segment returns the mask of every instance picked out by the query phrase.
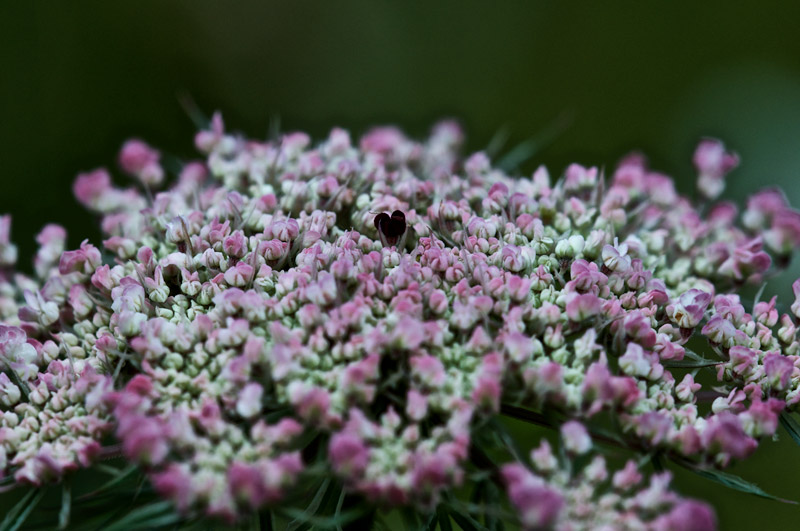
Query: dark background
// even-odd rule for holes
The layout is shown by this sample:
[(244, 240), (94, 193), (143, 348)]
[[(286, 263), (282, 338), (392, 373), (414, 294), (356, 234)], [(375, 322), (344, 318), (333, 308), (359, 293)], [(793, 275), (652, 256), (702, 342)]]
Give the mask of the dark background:
[[(144, 138), (167, 153), (186, 158), (193, 156), (193, 125), (178, 100), (188, 94), (205, 113), (221, 109), (229, 128), (262, 138), (277, 118), (283, 130), (306, 130), (318, 139), (336, 124), (358, 135), (375, 123), (396, 123), (417, 137), (425, 134), (436, 118), (456, 117), (466, 126), (471, 151), (484, 148), (499, 130), (508, 133), (506, 150), (564, 119), (569, 125), (537, 151), (523, 171), (543, 162), (556, 174), (572, 161), (610, 167), (629, 150), (644, 150), (653, 166), (677, 177), (682, 192), (694, 191), (690, 159), (695, 142), (703, 135), (719, 136), (742, 155), (743, 166), (731, 175), (726, 196), (741, 202), (759, 186), (780, 185), (795, 205), (800, 203), (800, 50), (800, 2), (394, 2), (374, 1), (354, 2), (160, 2), (2, 3), (0, 16), (0, 213), (13, 213), (13, 235), (26, 268), (35, 249), (34, 236), (47, 221), (67, 226), (73, 247), (85, 237), (100, 241), (95, 222), (71, 197), (71, 183), (77, 173), (103, 165), (115, 168), (116, 150), (129, 135)], [(677, 472), (680, 490), (712, 501), (727, 529), (796, 527), (800, 509), (727, 490), (703, 479)], [(765, 442), (754, 459), (732, 469), (779, 496), (800, 500), (800, 451), (783, 431), (779, 444)], [(796, 269), (769, 284), (766, 291), (785, 295)]]

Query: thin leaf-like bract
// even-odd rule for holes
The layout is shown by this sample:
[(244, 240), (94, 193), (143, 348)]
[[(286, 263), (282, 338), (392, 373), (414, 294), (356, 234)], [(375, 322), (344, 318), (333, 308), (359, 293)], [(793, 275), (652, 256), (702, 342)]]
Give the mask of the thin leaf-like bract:
[(44, 489), (35, 490), (31, 489), (6, 515), (2, 522), (0, 522), (0, 531), (15, 531), (21, 527), (24, 523), (29, 515), (39, 502), (45, 493)]
[(317, 528), (326, 529), (334, 528), (338, 526), (343, 526), (358, 519), (371, 510), (365, 505), (341, 512), (336, 516), (329, 517), (323, 516), (311, 515), (301, 509), (293, 508), (286, 508), (280, 510), (285, 515), (303, 523)]
[(99, 494), (109, 491), (121, 483), (137, 470), (140, 468), (136, 465), (131, 465), (118, 471), (117, 475), (102, 485), (97, 489), (80, 497), (77, 501), (80, 502), (93, 499), (95, 497)]
[(450, 515), (461, 528), (465, 531), (488, 531), (488, 528), (481, 524), (467, 513), (464, 513), (454, 510), (450, 511)]
[(71, 500), (71, 482), (65, 481), (62, 488), (62, 505), (59, 514), (59, 529), (61, 530), (66, 529), (69, 524), (72, 501)]
[(662, 365), (667, 368), (695, 368), (712, 367), (724, 363), (723, 361), (701, 358), (697, 360), (668, 361), (662, 362)]
[(729, 488), (768, 499), (796, 505), (798, 502), (778, 497), (768, 493), (756, 485), (736, 475), (721, 471), (712, 469), (700, 468), (696, 466), (692, 466), (682, 463), (685, 467), (701, 476), (721, 484)]
[(174, 522), (180, 521), (180, 517), (174, 510), (173, 504), (168, 501), (164, 501), (138, 507), (129, 512), (121, 518), (103, 529), (106, 531), (125, 531), (132, 529), (152, 528), (169, 523), (169, 517), (175, 516)]
[(794, 441), (800, 446), (800, 423), (792, 416), (786, 412), (782, 412), (779, 417), (780, 423), (789, 434)]
[(437, 513), (441, 531), (452, 531), (452, 525), (450, 519), (450, 515), (444, 506), (440, 506), (437, 510)]

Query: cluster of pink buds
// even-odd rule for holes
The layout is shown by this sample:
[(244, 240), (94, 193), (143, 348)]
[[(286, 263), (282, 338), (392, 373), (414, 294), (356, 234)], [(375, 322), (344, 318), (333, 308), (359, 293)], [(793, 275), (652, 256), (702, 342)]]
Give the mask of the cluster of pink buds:
[[(716, 140), (703, 140), (694, 156), (702, 205), (678, 194), (671, 178), (650, 169), (640, 155), (626, 157), (610, 176), (573, 163), (555, 180), (543, 166), (528, 177), (506, 175), (481, 152), (461, 158), (462, 132), (452, 121), (437, 125), (426, 142), (413, 142), (395, 128), (375, 128), (354, 145), (348, 133), (338, 128), (319, 144), (300, 132), (263, 142), (228, 133), (218, 113), (194, 141), (206, 159), (185, 162), (175, 179), (161, 165), (159, 152), (138, 139), (125, 142), (118, 161), (135, 182), (119, 188), (105, 168), (79, 175), (73, 187), (78, 201), (100, 217), (105, 241), (65, 251), (66, 231), (52, 224), (42, 229), (32, 277), (17, 273), (8, 215), (0, 218), (0, 475), (34, 485), (57, 481), (74, 468), (92, 466), (112, 435), (127, 459), (145, 468), (156, 490), (185, 514), (206, 514), (234, 521), (262, 508), (288, 502), (320, 466), (351, 496), (378, 507), (403, 506), (430, 513), (464, 487), (476, 471), (497, 479), (524, 528), (682, 529), (715, 527), (710, 508), (668, 490), (669, 474), (650, 472), (635, 460), (613, 473), (596, 450), (608, 442), (591, 428), (600, 419), (614, 418), (614, 442), (637, 454), (670, 457), (697, 469), (714, 470), (747, 457), (800, 402), (800, 280), (789, 313), (781, 313), (776, 298), (749, 305), (736, 293), (744, 285), (760, 284), (785, 263), (800, 241), (800, 214), (774, 189), (755, 194), (740, 217), (734, 204), (716, 201), (739, 158)], [(533, 469), (510, 452), (493, 465), (476, 458), (476, 432), (507, 416), (528, 420), (533, 414), (561, 433), (558, 453), (544, 441), (532, 455)]]
[(521, 463), (506, 464), (502, 470), (511, 503), (519, 512), (520, 520), (524, 529), (596, 529), (600, 530), (633, 529), (650, 529), (654, 531), (697, 529), (714, 529), (715, 517), (710, 507), (697, 501), (681, 498), (669, 489), (671, 474), (667, 472), (652, 475), (646, 485), (635, 461), (629, 460), (622, 469), (610, 473), (604, 457), (596, 455), (579, 468), (575, 467), (583, 455), (589, 457), (592, 446), (592, 440), (586, 429), (577, 421), (569, 421), (561, 426), (562, 453), (560, 458), (554, 453), (549, 442), (545, 440), (531, 452), (532, 471)]

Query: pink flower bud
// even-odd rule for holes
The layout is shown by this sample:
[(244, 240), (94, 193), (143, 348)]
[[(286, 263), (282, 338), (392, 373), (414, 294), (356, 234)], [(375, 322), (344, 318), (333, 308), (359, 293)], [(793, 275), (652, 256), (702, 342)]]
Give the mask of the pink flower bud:
[(699, 174), (698, 189), (707, 199), (716, 199), (724, 189), (724, 176), (739, 165), (739, 157), (735, 153), (725, 151), (724, 143), (714, 139), (705, 139), (699, 143), (694, 154), (693, 162)]
[(228, 269), (224, 275), (225, 282), (231, 286), (243, 287), (247, 285), (253, 278), (254, 271), (252, 266), (244, 262), (240, 262), (235, 266)]
[(263, 394), (263, 389), (261, 385), (257, 383), (249, 383), (244, 387), (239, 396), (236, 406), (237, 413), (244, 418), (251, 418), (255, 416), (261, 411), (262, 405), (261, 403)]
[(425, 388), (436, 389), (443, 385), (446, 379), (446, 375), (444, 367), (440, 360), (430, 355), (424, 355), (411, 357), (409, 361), (411, 368), (412, 378), (421, 383)]
[(333, 470), (339, 475), (351, 481), (358, 480), (364, 472), (369, 462), (370, 452), (363, 440), (353, 433), (341, 432), (336, 434), (331, 438), (329, 446), (329, 457)]
[(775, 303), (778, 299), (778, 297), (774, 297), (768, 302), (758, 302), (753, 309), (753, 316), (755, 320), (771, 328), (778, 322), (778, 311), (775, 307)]
[(762, 246), (762, 241), (760, 236), (751, 240), (747, 241), (737, 245), (732, 254), (719, 266), (719, 273), (725, 276), (731, 277), (737, 280), (742, 280), (750, 278), (752, 276), (762, 274), (768, 270), (772, 262), (771, 256), (761, 250)]
[(735, 336), (737, 331), (734, 325), (729, 321), (717, 315), (710, 319), (708, 323), (702, 328), (702, 334), (708, 337), (708, 339), (714, 343), (721, 344), (726, 344)]
[(151, 479), (155, 489), (164, 497), (174, 502), (179, 511), (184, 512), (188, 510), (194, 501), (195, 497), (192, 486), (192, 475), (182, 467), (171, 463), (167, 468), (162, 471), (156, 473)]
[(211, 120), (210, 129), (198, 132), (195, 138), (195, 146), (202, 152), (207, 153), (213, 150), (220, 141), (222, 140), (224, 132), (224, 126), (221, 114), (219, 112), (215, 112)]
[(427, 399), (424, 395), (413, 389), (408, 391), (407, 398), (406, 413), (409, 417), (411, 419), (415, 421), (419, 421), (426, 417), (428, 408)]
[(787, 255), (791, 253), (800, 243), (800, 212), (788, 208), (784, 208), (777, 213), (773, 218), (771, 227), (763, 234), (764, 242), (768, 248), (780, 254)]
[(59, 265), (59, 272), (64, 275), (74, 272), (80, 272), (86, 274), (93, 274), (97, 268), (101, 263), (101, 255), (98, 249), (84, 240), (78, 250), (72, 251), (67, 251), (62, 254)]
[(106, 170), (101, 168), (88, 173), (79, 174), (73, 185), (73, 193), (80, 203), (89, 208), (97, 208), (100, 203), (101, 198), (111, 191), (112, 189), (110, 176)]
[(581, 322), (597, 315), (601, 312), (601, 305), (600, 300), (595, 294), (587, 293), (588, 294), (575, 295), (570, 298), (566, 305), (566, 316), (572, 321)]
[(711, 294), (697, 289), (690, 289), (682, 294), (678, 300), (667, 306), (666, 311), (668, 316), (681, 328), (695, 328), (701, 321), (707, 308), (711, 301)]
[(192, 161), (186, 164), (181, 170), (179, 177), (178, 188), (182, 190), (187, 194), (199, 189), (207, 177), (208, 172), (204, 163)]
[(265, 233), (283, 242), (292, 242), (299, 234), (299, 225), (295, 219), (287, 218), (289, 219), (274, 219), (265, 232)]
[(748, 228), (752, 230), (760, 229), (769, 225), (776, 214), (786, 208), (788, 204), (784, 195), (779, 189), (771, 188), (767, 188), (756, 193), (748, 198), (747, 207), (743, 215), (743, 224)]
[(115, 285), (114, 281), (111, 277), (110, 267), (107, 264), (96, 269), (91, 278), (92, 285), (102, 291), (110, 292)]
[(657, 531), (680, 530), (686, 530), (690, 529), (700, 531), (710, 531), (718, 528), (713, 510), (707, 504), (693, 500), (681, 500), (665, 515), (660, 516), (652, 522), (652, 528)]
[(519, 332), (513, 332), (505, 336), (503, 343), (506, 352), (511, 360), (521, 364), (529, 360), (533, 354), (534, 350), (533, 339)]
[(566, 168), (564, 185), (565, 191), (574, 191), (587, 188), (591, 188), (596, 185), (598, 174), (598, 170), (596, 167), (586, 168), (578, 164), (571, 164)]
[(502, 474), (507, 486), (509, 498), (519, 513), (522, 525), (526, 529), (545, 529), (552, 528), (558, 519), (564, 505), (564, 499), (560, 493), (548, 486), (539, 478), (527, 471), (521, 464), (511, 464), (503, 467)]
[(564, 446), (567, 451), (573, 454), (580, 455), (588, 452), (592, 447), (592, 441), (590, 436), (586, 429), (580, 422), (574, 421), (568, 421), (561, 426), (560, 431)]
[(742, 428), (739, 418), (730, 412), (725, 411), (719, 414), (710, 417), (706, 426), (701, 435), (702, 443), (708, 453), (719, 454), (720, 458), (727, 462), (730, 458), (742, 459), (751, 454), (757, 446), (757, 442), (746, 434)]
[(758, 399), (753, 401), (749, 409), (740, 415), (745, 432), (752, 436), (757, 437), (772, 436), (777, 429), (778, 423), (778, 416), (785, 407), (785, 403), (779, 399), (771, 398), (765, 402)]
[(686, 374), (679, 385), (677, 385), (675, 389), (677, 398), (682, 401), (687, 402), (694, 402), (695, 392), (701, 388), (701, 384), (695, 382), (693, 376), (690, 374)]
[(248, 242), (242, 231), (237, 231), (223, 241), (223, 251), (230, 256), (241, 258), (248, 252)]
[(628, 247), (624, 243), (617, 246), (606, 245), (603, 247), (602, 254), (603, 263), (609, 270), (622, 273), (626, 272), (631, 266), (631, 257), (627, 255)]
[(11, 381), (5, 372), (1, 372), (0, 375), (0, 403), (4, 408), (9, 409), (13, 408), (20, 400), (22, 395), (20, 388)]
[(484, 152), (476, 152), (467, 158), (464, 164), (464, 170), (469, 177), (474, 178), (479, 176), (490, 169), (490, 160)]
[(613, 476), (612, 483), (615, 488), (621, 491), (625, 491), (635, 486), (641, 482), (642, 478), (642, 474), (638, 471), (638, 467), (634, 460), (629, 460), (623, 469), (616, 472)]
[(373, 402), (376, 390), (376, 384), (379, 374), (380, 355), (375, 354), (371, 354), (365, 358), (349, 365), (347, 367), (342, 374), (340, 381), (340, 388), (350, 399), (365, 403)]
[(531, 460), (537, 470), (544, 473), (548, 473), (556, 470), (559, 464), (557, 459), (553, 452), (549, 442), (545, 439), (542, 440), (538, 447), (531, 451)]
[(631, 311), (625, 317), (623, 321), (623, 325), (626, 335), (644, 348), (652, 348), (656, 343), (657, 337), (656, 332), (652, 329), (650, 319), (640, 311)]
[[(157, 420), (139, 415), (134, 419), (120, 419), (120, 431), (119, 435), (123, 442), (123, 449), (128, 458), (152, 466), (162, 463), (169, 452), (169, 448), (166, 438), (166, 430)], [(129, 424), (131, 428), (123, 430), (124, 424)]]
[(132, 139), (123, 144), (119, 157), (119, 163), (124, 171), (139, 178), (144, 184), (153, 186), (158, 185), (163, 181), (164, 173), (159, 163), (160, 153), (142, 141), (137, 139)]
[(620, 369), (628, 375), (642, 377), (650, 379), (659, 379), (665, 370), (658, 361), (658, 357), (654, 354), (646, 351), (639, 345), (635, 343), (628, 343), (625, 354), (619, 358)]
[(77, 318), (83, 318), (89, 314), (95, 307), (95, 304), (89, 296), (85, 287), (80, 284), (75, 284), (70, 288), (69, 299), (70, 304)]
[(768, 384), (777, 390), (782, 390), (786, 388), (794, 374), (796, 370), (792, 359), (779, 353), (771, 352), (764, 356), (764, 367), (766, 379)]

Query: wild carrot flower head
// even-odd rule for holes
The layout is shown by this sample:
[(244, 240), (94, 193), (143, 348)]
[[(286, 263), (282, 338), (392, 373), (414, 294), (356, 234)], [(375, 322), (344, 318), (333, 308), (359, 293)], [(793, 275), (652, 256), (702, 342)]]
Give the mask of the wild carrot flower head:
[[(138, 139), (124, 143), (118, 161), (137, 187), (120, 189), (104, 168), (79, 175), (73, 189), (79, 202), (100, 216), (106, 240), (65, 251), (65, 230), (48, 225), (39, 236), (34, 279), (12, 273), (17, 256), (9, 238), (10, 218), (0, 217), (0, 443), (0, 472), (39, 485), (91, 464), (110, 434), (119, 439), (124, 456), (145, 468), (158, 492), (186, 514), (204, 513), (232, 521), (262, 507), (296, 500), (306, 480), (323, 467), (351, 496), (382, 507), (409, 506), (429, 512), (478, 474), (498, 483), (525, 528), (566, 528), (576, 525), (664, 529), (716, 525), (710, 508), (669, 491), (669, 476), (634, 460), (613, 471), (599, 452), (611, 443), (648, 455), (664, 454), (691, 468), (721, 467), (748, 456), (800, 400), (796, 300), (788, 315), (774, 298), (748, 309), (735, 293), (744, 283), (762, 283), (800, 240), (796, 212), (774, 190), (754, 194), (740, 218), (729, 203), (712, 204), (707, 215), (637, 155), (624, 159), (608, 180), (597, 168), (569, 165), (562, 177), (541, 167), (530, 177), (512, 177), (494, 167), (485, 152), (461, 157), (462, 132), (452, 121), (438, 125), (428, 140), (416, 143), (394, 128), (374, 129), (356, 143), (341, 128), (319, 143), (298, 132), (265, 143), (230, 134), (218, 113), (194, 141), (205, 159), (186, 162), (174, 180), (161, 165), (159, 152)], [(715, 140), (703, 140), (694, 156), (702, 197), (714, 201), (739, 158)], [(521, 458), (502, 430), (503, 415), (556, 427), (561, 452), (543, 440), (529, 459)], [(608, 436), (594, 424), (602, 416), (614, 417), (618, 432)], [(697, 376), (700, 370), (711, 371), (713, 387)]]

